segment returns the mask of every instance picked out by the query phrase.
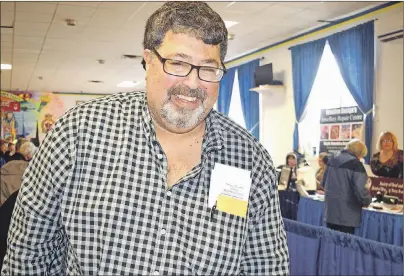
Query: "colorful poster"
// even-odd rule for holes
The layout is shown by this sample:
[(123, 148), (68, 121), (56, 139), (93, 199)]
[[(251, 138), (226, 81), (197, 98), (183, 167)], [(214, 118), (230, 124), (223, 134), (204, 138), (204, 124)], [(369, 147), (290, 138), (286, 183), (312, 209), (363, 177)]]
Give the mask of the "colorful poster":
[(352, 139), (361, 137), (364, 115), (356, 105), (351, 107), (345, 107), (330, 109), (322, 109), (320, 119), (320, 152), (325, 152), (333, 154), (337, 153), (345, 147), (346, 143)]
[(6, 138), (11, 136), (13, 140), (21, 137), (34, 138), (39, 137), (43, 138), (45, 133), (51, 129), (56, 119), (60, 117), (65, 112), (62, 101), (60, 101), (56, 95), (50, 92), (20, 91), (1, 91), (1, 123), (0, 134), (1, 138)]

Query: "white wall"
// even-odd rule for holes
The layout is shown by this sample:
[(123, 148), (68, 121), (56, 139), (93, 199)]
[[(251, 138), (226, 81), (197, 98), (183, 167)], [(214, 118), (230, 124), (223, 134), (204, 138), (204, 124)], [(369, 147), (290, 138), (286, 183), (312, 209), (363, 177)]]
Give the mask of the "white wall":
[(57, 95), (63, 102), (65, 110), (65, 112), (74, 107), (75, 106), (77, 101), (88, 101), (96, 98), (103, 97), (102, 95), (86, 95), (66, 94), (57, 94)]
[[(283, 80), (285, 85), (285, 89), (284, 93), (267, 93), (261, 95), (261, 109), (260, 140), (270, 153), (276, 165), (283, 164), (285, 155), (292, 150), (293, 142), (293, 134), (295, 118), (294, 111), (292, 77), (291, 53), (288, 49), (292, 44), (287, 45), (270, 50), (263, 54), (264, 58), (261, 62), (261, 65), (269, 63), (273, 63), (274, 79), (278, 73), (284, 76)], [(376, 109), (374, 121), (374, 144), (380, 132), (386, 130), (391, 130), (396, 134), (399, 140), (399, 147), (403, 149), (403, 41), (401, 38), (400, 42), (384, 43), (376, 42), (376, 57), (375, 88), (375, 101)], [(398, 30), (403, 28), (403, 19), (402, 4), (397, 7), (378, 15), (375, 23), (375, 30), (376, 36), (389, 32)], [(331, 34), (354, 26), (361, 23), (369, 20), (369, 17), (350, 25), (346, 25), (321, 34), (313, 35), (308, 39), (294, 44), (298, 44), (326, 36)]]

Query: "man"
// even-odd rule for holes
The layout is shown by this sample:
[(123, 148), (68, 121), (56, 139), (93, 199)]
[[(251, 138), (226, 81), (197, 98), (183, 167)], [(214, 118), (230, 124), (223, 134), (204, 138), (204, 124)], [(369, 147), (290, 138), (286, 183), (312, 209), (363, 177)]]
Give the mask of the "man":
[[(75, 107), (56, 123), (28, 168), (17, 201), (9, 237), (9, 248), (4, 263), (3, 274), (134, 275), (212, 275), (235, 274), (288, 275), (288, 256), (286, 238), (280, 213), (274, 169), (270, 156), (256, 139), (224, 116), (211, 110), (218, 96), (219, 83), (225, 70), (223, 63), (227, 49), (227, 32), (223, 20), (204, 2), (167, 2), (152, 15), (147, 22), (144, 38), (147, 92), (116, 94)], [(249, 186), (248, 208), (245, 214), (235, 215), (246, 204), (243, 198), (237, 206), (226, 205), (224, 193), (213, 197), (217, 203), (210, 206), (211, 189), (226, 184), (214, 177), (212, 171), (220, 177), (228, 177), (218, 172), (220, 168), (235, 171), (244, 177), (247, 170), (252, 180), (237, 183), (244, 193)]]
[(21, 182), (22, 177), (24, 172), (28, 165), (28, 161), (32, 158), (37, 148), (31, 143), (26, 140), (19, 148), (19, 153), (24, 160), (13, 160), (6, 163), (1, 169), (1, 175), (0, 186), (1, 190), (0, 199), (0, 206), (5, 202), (10, 195), (20, 188)]
[(322, 184), (325, 188), (325, 220), (328, 228), (339, 231), (354, 234), (355, 227), (359, 227), (361, 222), (362, 207), (367, 206), (371, 203), (371, 196), (366, 186), (368, 178), (366, 171), (363, 165), (360, 161), (367, 153), (366, 145), (358, 139), (352, 139), (340, 153), (329, 160), (323, 177)]

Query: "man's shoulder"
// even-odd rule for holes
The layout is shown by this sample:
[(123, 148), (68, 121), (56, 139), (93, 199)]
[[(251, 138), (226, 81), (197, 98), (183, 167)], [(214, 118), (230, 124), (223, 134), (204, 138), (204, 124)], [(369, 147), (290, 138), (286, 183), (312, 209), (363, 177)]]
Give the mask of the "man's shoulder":
[(133, 92), (122, 92), (105, 96), (88, 101), (73, 108), (73, 109), (98, 108), (101, 106), (122, 105), (130, 104), (138, 102), (142, 102), (145, 98), (145, 92), (137, 91)]

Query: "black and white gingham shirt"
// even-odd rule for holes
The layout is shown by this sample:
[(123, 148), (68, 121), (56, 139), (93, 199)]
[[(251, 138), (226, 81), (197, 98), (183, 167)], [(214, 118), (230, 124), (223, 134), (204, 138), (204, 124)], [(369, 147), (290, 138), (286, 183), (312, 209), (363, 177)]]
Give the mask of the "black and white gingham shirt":
[[(74, 108), (62, 117), (47, 136), (25, 173), (14, 211), (8, 238), (8, 251), (4, 260), (3, 275), (63, 275), (238, 275), (289, 275), (287, 243), (280, 212), (273, 164), (266, 150), (246, 131), (216, 111), (212, 111), (207, 118), (201, 164), (193, 169), (172, 188), (166, 189), (167, 159), (156, 139), (143, 92), (117, 94), (94, 100)], [(244, 218), (208, 208), (208, 197), (211, 173), (215, 162), (249, 170), (252, 178), (247, 217)]]

